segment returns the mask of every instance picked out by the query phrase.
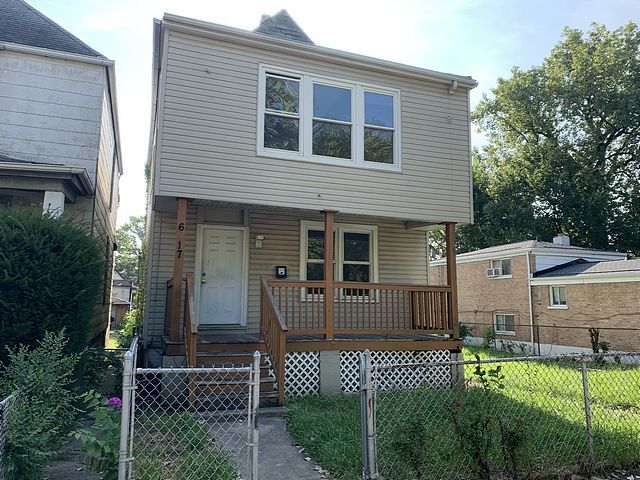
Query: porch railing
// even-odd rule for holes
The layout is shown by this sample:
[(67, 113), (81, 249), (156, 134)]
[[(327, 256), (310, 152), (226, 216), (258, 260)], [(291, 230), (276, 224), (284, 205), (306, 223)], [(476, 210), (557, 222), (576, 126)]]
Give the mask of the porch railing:
[[(335, 334), (385, 334), (389, 335), (422, 334), (454, 334), (454, 322), (452, 312), (451, 287), (350, 282), (334, 281), (333, 316), (333, 325), (328, 325)], [(328, 331), (324, 311), (324, 281), (282, 281), (265, 279), (267, 289), (273, 299), (275, 307), (280, 313), (289, 334), (324, 334)]]
[(197, 367), (197, 345), (198, 329), (197, 312), (195, 304), (194, 291), (194, 281), (192, 273), (186, 273), (186, 282), (184, 308), (184, 332), (185, 350), (188, 367)]
[(278, 386), (278, 393), (279, 403), (283, 404), (285, 390), (284, 386), (285, 366), (287, 325), (275, 301), (270, 287), (267, 280), (263, 278), (261, 281), (261, 333), (266, 346)]

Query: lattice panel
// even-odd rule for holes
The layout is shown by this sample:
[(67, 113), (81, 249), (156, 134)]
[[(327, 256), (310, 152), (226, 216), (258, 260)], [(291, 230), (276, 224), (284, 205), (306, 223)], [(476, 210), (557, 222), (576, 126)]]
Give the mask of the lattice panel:
[[(444, 365), (423, 368), (409, 369), (409, 368), (386, 371), (384, 376), (378, 376), (378, 390), (386, 390), (394, 388), (410, 389), (423, 385), (433, 388), (447, 388), (451, 386), (451, 367)], [(395, 365), (450, 361), (450, 352), (445, 350), (435, 351), (371, 351), (372, 365)], [(341, 376), (341, 387), (343, 392), (359, 392), (359, 351), (343, 351), (340, 356)]]
[(316, 395), (319, 393), (320, 375), (319, 352), (287, 352), (285, 359), (285, 396), (292, 397), (307, 395)]

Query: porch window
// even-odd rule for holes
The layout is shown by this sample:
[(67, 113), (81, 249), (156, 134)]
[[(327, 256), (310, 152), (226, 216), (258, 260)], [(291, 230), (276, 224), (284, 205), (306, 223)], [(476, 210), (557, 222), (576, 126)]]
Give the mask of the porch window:
[(550, 302), (550, 308), (567, 308), (566, 290), (566, 286), (549, 286)]
[(258, 137), (257, 154), (266, 157), (300, 160), (336, 165), (400, 171), (399, 132), (399, 92), (390, 88), (374, 86), (357, 82), (328, 78), (261, 65), (258, 110)]
[(499, 314), (494, 314), (494, 326), (496, 333), (500, 334), (515, 335), (515, 314), (505, 314), (501, 313)]
[[(334, 251), (335, 259), (334, 276), (337, 281), (360, 282), (366, 283), (377, 281), (376, 263), (377, 259), (377, 227), (371, 226), (336, 224), (334, 234)], [(322, 224), (303, 221), (301, 227), (301, 241), (302, 251), (301, 258), (304, 263), (301, 267), (302, 280), (324, 280), (324, 232)], [(345, 289), (344, 296), (367, 295), (367, 290), (363, 289), (352, 291), (354, 289)], [(310, 294), (315, 292), (308, 289)]]

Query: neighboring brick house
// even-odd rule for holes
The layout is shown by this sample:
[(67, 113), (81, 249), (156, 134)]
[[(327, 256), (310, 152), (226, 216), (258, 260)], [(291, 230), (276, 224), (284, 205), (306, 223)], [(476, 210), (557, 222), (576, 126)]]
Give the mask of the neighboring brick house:
[(535, 325), (539, 325), (539, 342), (543, 345), (566, 345), (591, 349), (591, 344), (588, 332), (589, 326), (600, 330), (600, 342), (606, 342), (612, 351), (637, 351), (640, 347), (640, 259), (634, 258), (626, 260), (595, 262), (588, 262), (582, 259), (534, 273), (531, 282)]
[[(547, 352), (552, 349), (538, 344), (538, 331), (541, 343), (554, 338), (552, 331), (562, 327), (549, 328), (552, 324), (537, 325), (537, 317), (542, 315), (536, 307), (537, 302), (544, 303), (540, 292), (535, 302), (532, 283), (536, 273), (580, 259), (589, 262), (606, 262), (626, 259), (628, 254), (589, 249), (571, 245), (568, 237), (559, 234), (550, 242), (532, 240), (497, 246), (457, 255), (459, 319), (461, 323), (473, 328), (473, 336), (479, 341), (489, 329), (493, 329), (498, 340), (508, 340), (514, 342), (525, 342), (530, 346), (535, 343), (535, 351)], [(429, 278), (431, 284), (443, 284), (446, 280), (445, 259), (430, 261)], [(583, 328), (579, 334), (586, 335), (587, 347), (590, 341), (584, 323), (580, 323)], [(584, 345), (583, 341), (566, 344), (580, 346)]]

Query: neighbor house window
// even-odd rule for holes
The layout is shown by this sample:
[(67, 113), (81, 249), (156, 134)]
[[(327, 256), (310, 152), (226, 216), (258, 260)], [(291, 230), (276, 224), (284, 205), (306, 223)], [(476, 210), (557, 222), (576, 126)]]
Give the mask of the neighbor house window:
[(258, 154), (271, 157), (313, 161), (339, 165), (384, 169), (399, 170), (399, 92), (390, 89), (296, 73), (260, 66), (260, 100), (258, 112)]
[(490, 261), (490, 269), (489, 276), (495, 277), (498, 276), (511, 276), (512, 272), (511, 267), (511, 259), (497, 259)]
[(496, 333), (501, 334), (515, 334), (515, 318), (514, 314), (504, 314), (494, 314), (494, 326)]
[[(377, 281), (376, 261), (377, 257), (377, 228), (372, 226), (336, 224), (334, 235), (334, 253), (335, 257), (334, 274), (334, 279), (350, 282), (361, 282), (365, 283)], [(324, 231), (321, 224), (310, 222), (301, 222), (301, 237), (302, 255), (301, 276), (303, 280), (324, 280)], [(344, 289), (344, 295), (348, 296), (353, 294), (352, 289)], [(314, 293), (310, 288), (308, 293)], [(362, 295), (362, 290), (357, 291)]]
[(566, 291), (566, 286), (549, 286), (550, 300), (550, 307), (561, 308), (567, 308)]

